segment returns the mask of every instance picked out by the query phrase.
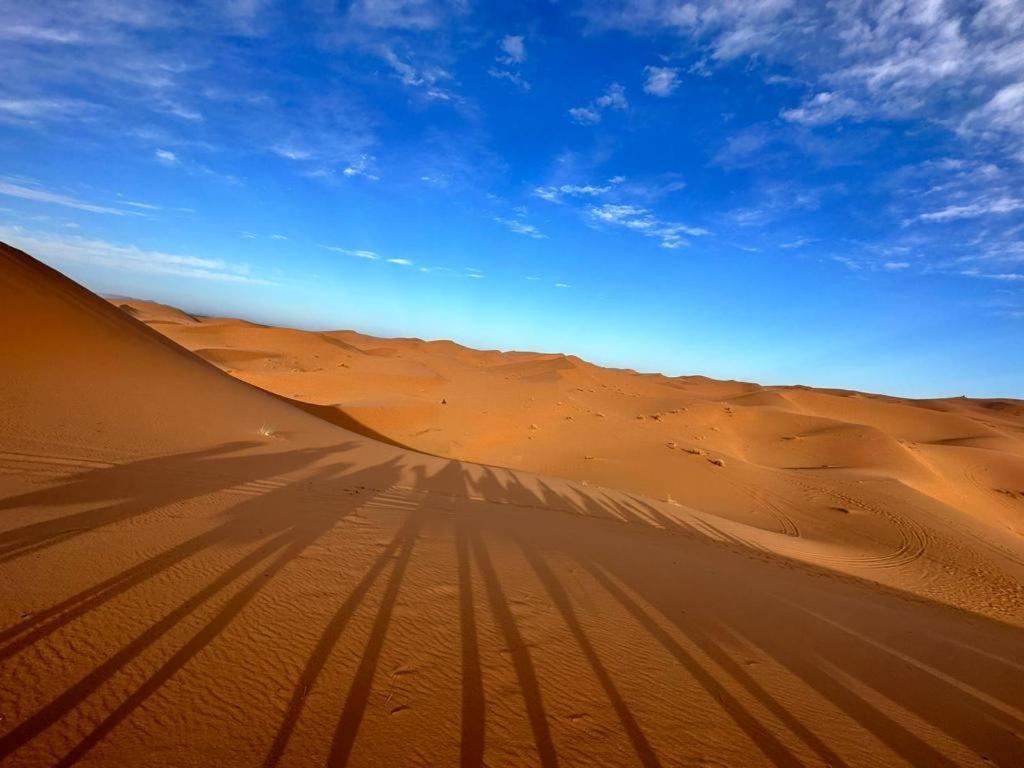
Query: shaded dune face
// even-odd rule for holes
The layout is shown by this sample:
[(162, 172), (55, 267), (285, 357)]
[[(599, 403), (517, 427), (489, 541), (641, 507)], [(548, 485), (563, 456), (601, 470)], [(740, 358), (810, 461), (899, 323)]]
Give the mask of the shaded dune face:
[(519, 765), (1014, 766), (1024, 764), (1024, 669), (1020, 576), (1020, 412), (976, 402), (918, 404), (871, 396), (637, 376), (551, 355), (480, 353), (456, 345), (291, 331), (191, 316), (137, 301), (104, 302), (16, 250), (0, 248), (0, 403), (0, 765)]

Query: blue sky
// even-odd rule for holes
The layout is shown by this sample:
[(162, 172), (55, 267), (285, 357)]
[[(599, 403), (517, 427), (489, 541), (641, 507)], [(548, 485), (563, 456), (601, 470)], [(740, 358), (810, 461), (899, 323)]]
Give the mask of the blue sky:
[(16, 0), (5, 3), (0, 36), (0, 239), (23, 248), (99, 292), (157, 299), (197, 311), (314, 328), (353, 328), (376, 334), (452, 338), (474, 346), (571, 352), (600, 363), (678, 374), (852, 388), (915, 396), (1024, 396), (1024, 3), (1014, 0), (805, 3), (783, 0), (477, 3), (470, 0), (312, 0), (291, 4), (257, 0), (204, 3)]

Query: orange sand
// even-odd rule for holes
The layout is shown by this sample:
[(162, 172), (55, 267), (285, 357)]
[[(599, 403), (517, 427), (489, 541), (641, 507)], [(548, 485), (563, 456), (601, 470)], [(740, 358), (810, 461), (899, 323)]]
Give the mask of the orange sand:
[(145, 302), (107, 302), (5, 245), (0, 257), (0, 762), (13, 765), (210, 766), (313, 765), (1024, 766), (1024, 403), (1007, 400), (912, 401), (855, 393), (652, 376), (599, 368), (569, 356), (473, 351), (449, 342), (375, 339), (350, 332), (310, 333), (200, 317)]

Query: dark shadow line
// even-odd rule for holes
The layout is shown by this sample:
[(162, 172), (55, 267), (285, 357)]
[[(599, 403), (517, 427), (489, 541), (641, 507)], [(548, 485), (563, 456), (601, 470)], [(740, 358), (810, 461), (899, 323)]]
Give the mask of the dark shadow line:
[(905, 728), (823, 670), (816, 670), (810, 667), (806, 653), (794, 654), (791, 649), (787, 651), (783, 644), (778, 644), (774, 650), (769, 650), (739, 628), (734, 628), (735, 632), (743, 637), (751, 644), (762, 649), (795, 676), (803, 681), (825, 699), (840, 709), (912, 765), (939, 766), (946, 768), (957, 768), (957, 764), (922, 739)]
[(455, 539), (459, 593), (459, 603), (462, 675), (460, 763), (461, 768), (480, 768), (483, 764), (486, 712), (478, 634), (476, 620), (469, 546), (466, 533), (464, 516), (460, 514), (460, 519), (456, 522)]
[[(918, 678), (935, 690), (936, 695), (906, 702), (902, 706), (952, 736), (958, 741), (979, 751), (986, 749), (985, 745), (975, 740), (976, 734), (975, 729), (968, 727), (954, 715), (948, 702), (951, 694), (968, 698), (969, 708), (980, 711), (987, 720), (999, 727), (999, 732), (1006, 735), (1024, 730), (1024, 721), (996, 707), (968, 690), (955, 686), (928, 668), (929, 665), (912, 657), (914, 663), (909, 663), (890, 647), (840, 623), (793, 603), (783, 600), (793, 609), (810, 617), (835, 631), (854, 639), (864, 646), (878, 651), (902, 662), (909, 675)], [(837, 667), (846, 667), (848, 674), (852, 674), (848, 665), (832, 662)], [(1021, 747), (1019, 740), (1012, 740), (1010, 745)], [(891, 693), (881, 692), (891, 698)], [(888, 682), (891, 689), (894, 682)], [(877, 689), (881, 686), (871, 685)]]
[(509, 649), (520, 685), (541, 764), (546, 768), (558, 765), (557, 755), (549, 728), (536, 672), (527, 646), (516, 625), (515, 619), (508, 604), (493, 564), (479, 533), (475, 529), (470, 532), (470, 544), (484, 580), (492, 613)]
[(218, 613), (132, 694), (125, 700), (57, 764), (61, 767), (72, 765), (80, 760), (100, 741), (132, 712), (154, 693), (227, 627), (231, 622), (258, 593), (268, 581), (306, 548), (317, 537), (311, 536), (292, 543), (261, 572), (254, 576), (249, 583), (231, 598)]
[(710, 637), (692, 626), (684, 627), (678, 622), (673, 622), (698, 647), (715, 662), (769, 711), (773, 714), (810, 748), (819, 755), (825, 764), (837, 768), (848, 768), (848, 764), (792, 713), (784, 707), (759, 684)]
[(149, 628), (75, 684), (12, 730), (0, 737), (0, 760), (60, 719), (119, 670), (201, 605), (278, 549), (285, 545), (292, 534), (286, 531), (263, 544), (237, 562), (213, 581)]
[(327, 762), (327, 766), (343, 766), (347, 765), (368, 703), (375, 674), (404, 576), (410, 561), (420, 526), (419, 516), (414, 511), (411, 516), (412, 523), (398, 553), (360, 662), (352, 682), (334, 734)]
[(647, 614), (645, 610), (637, 603), (597, 565), (584, 558), (578, 558), (581, 564), (647, 631), (656, 640), (673, 655), (700, 685), (717, 700), (733, 720), (751, 739), (772, 763), (778, 766), (802, 766), (800, 760), (768, 730), (673, 638)]
[(402, 543), (413, 531), (412, 520), (410, 516), (387, 546), (378, 556), (349, 594), (327, 624), (300, 675), (274, 740), (263, 763), (265, 768), (275, 767), (282, 757), (303, 709), (306, 697), (314, 686), (319, 675), (350, 620), (387, 564)]
[[(0, 649), (0, 660), (6, 659), (55, 631), (71, 621), (195, 554), (224, 537), (226, 526), (221, 526), (175, 546), (63, 601), (0, 633), (0, 641), (15, 637), (12, 642)], [(55, 618), (44, 626), (39, 626), (51, 618)], [(17, 638), (23, 631), (28, 633)]]
[(655, 766), (660, 768), (661, 764), (657, 756), (586, 634), (573, 609), (570, 597), (549, 566), (537, 552), (524, 544), (521, 540), (517, 540), (527, 560), (535, 571), (570, 630), (606, 694), (635, 750), (642, 765), (650, 767)]

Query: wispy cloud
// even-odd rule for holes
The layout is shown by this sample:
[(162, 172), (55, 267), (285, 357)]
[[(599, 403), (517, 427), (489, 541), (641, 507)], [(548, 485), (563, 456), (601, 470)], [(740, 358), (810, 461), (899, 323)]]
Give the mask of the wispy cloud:
[(363, 249), (348, 249), (336, 246), (328, 246), (321, 246), (327, 250), (347, 255), (370, 260), (377, 260), (381, 257), (377, 252)]
[(519, 64), (525, 61), (526, 57), (526, 51), (523, 36), (507, 35), (501, 39), (499, 46), (503, 54), (498, 59), (501, 63), (510, 64)]
[(99, 109), (96, 105), (77, 99), (37, 97), (35, 98), (6, 98), (0, 99), (0, 119), (8, 119), (16, 121), (32, 121), (55, 118), (67, 119), (72, 118), (82, 118), (95, 114)]
[(341, 172), (344, 177), (349, 178), (363, 177), (370, 181), (379, 181), (380, 177), (374, 172), (375, 164), (375, 158), (369, 155), (364, 154), (347, 165)]
[(561, 202), (564, 197), (596, 197), (607, 193), (612, 187), (611, 182), (607, 185), (600, 186), (588, 184), (582, 185), (563, 184), (558, 186), (547, 186), (534, 188), (533, 195), (549, 202)]
[(601, 121), (603, 112), (607, 110), (619, 110), (624, 111), (628, 109), (629, 103), (625, 94), (625, 88), (617, 82), (613, 82), (604, 93), (588, 105), (583, 107), (574, 107), (569, 110), (570, 117), (576, 122), (582, 124), (595, 124)]
[(299, 161), (311, 159), (314, 153), (308, 149), (291, 146), (276, 146), (271, 148), (271, 151), (283, 158)]
[(545, 239), (548, 237), (541, 232), (533, 225), (518, 219), (511, 219), (500, 217), (494, 217), (494, 221), (507, 227), (515, 233), (537, 239)]
[(863, 111), (858, 103), (842, 94), (831, 92), (820, 92), (799, 107), (782, 111), (780, 115), (784, 120), (806, 126), (819, 126), (836, 122), (845, 118), (860, 116)]
[(160, 163), (167, 166), (174, 166), (180, 164), (180, 160), (174, 152), (164, 149), (157, 149), (154, 153), (155, 160)]
[(570, 117), (576, 122), (582, 125), (591, 125), (601, 122), (601, 115), (599, 111), (592, 107), (573, 107), (568, 110)]
[(506, 35), (499, 41), (499, 52), (495, 59), (497, 66), (493, 66), (488, 69), (488, 75), (496, 79), (506, 80), (524, 91), (529, 91), (531, 87), (529, 82), (522, 75), (518, 67), (525, 61), (527, 56), (524, 37), (520, 35)]
[(496, 79), (504, 79), (524, 91), (529, 91), (531, 87), (530, 83), (522, 77), (519, 73), (494, 67), (488, 68), (488, 75)]
[(388, 263), (404, 266), (413, 266), (413, 261), (403, 258), (389, 258), (385, 260)]
[(601, 224), (619, 226), (648, 237), (659, 239), (661, 248), (674, 249), (689, 244), (683, 236), (700, 237), (711, 233), (706, 229), (660, 219), (647, 209), (639, 206), (631, 205), (606, 204), (587, 208), (587, 214), (593, 222)]
[(31, 187), (0, 180), (0, 195), (72, 208), (92, 213), (105, 214), (120, 216), (133, 215), (132, 212), (116, 208), (86, 202), (67, 195), (42, 189), (37, 187)]
[(248, 266), (224, 261), (145, 249), (132, 245), (119, 244), (100, 239), (51, 233), (30, 232), (20, 227), (0, 226), (0, 238), (44, 260), (83, 263), (115, 270), (155, 275), (166, 275), (206, 280), (263, 285), (269, 285), (274, 283), (251, 274)]
[(940, 210), (924, 213), (918, 217), (921, 221), (930, 222), (945, 222), (967, 218), (976, 218), (992, 214), (1005, 214), (1024, 209), (1024, 199), (1009, 197), (1002, 197), (964, 205), (950, 205)]
[(430, 66), (419, 68), (402, 59), (389, 47), (384, 47), (381, 52), (382, 57), (390, 65), (396, 76), (404, 85), (418, 89), (426, 99), (445, 101), (455, 100), (455, 95), (438, 84), (442, 82), (452, 80), (452, 76), (447, 70), (438, 66)]

